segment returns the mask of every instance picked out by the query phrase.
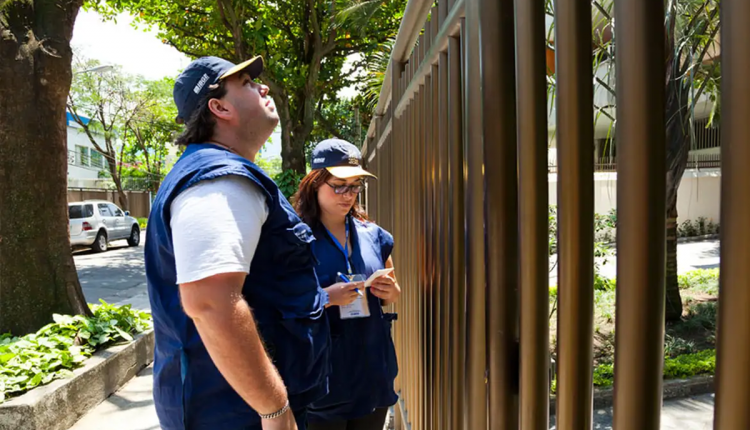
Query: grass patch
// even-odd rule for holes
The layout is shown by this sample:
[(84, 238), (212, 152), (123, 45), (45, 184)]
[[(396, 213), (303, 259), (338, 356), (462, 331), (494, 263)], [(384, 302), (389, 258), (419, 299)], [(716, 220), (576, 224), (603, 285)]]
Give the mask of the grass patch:
[[(693, 353), (685, 354), (675, 357), (667, 357), (664, 362), (664, 368), (663, 373), (664, 379), (682, 379), (702, 375), (713, 375), (715, 371), (715, 367), (716, 353), (714, 349), (709, 349)], [(596, 366), (593, 372), (593, 386), (603, 388), (612, 386), (614, 382), (614, 363), (604, 363)], [(555, 376), (551, 384), (551, 392), (556, 394), (557, 381)]]
[(112, 344), (134, 340), (132, 335), (146, 331), (152, 326), (151, 314), (131, 309), (130, 305), (114, 306), (102, 301), (100, 305), (90, 305), (94, 317), (59, 315), (53, 315), (54, 322), (45, 326), (35, 333), (20, 337), (14, 337), (9, 334), (0, 335), (0, 403), (11, 397), (17, 396), (29, 390), (57, 379), (67, 378), (73, 375), (72, 370), (78, 367), (98, 349)]

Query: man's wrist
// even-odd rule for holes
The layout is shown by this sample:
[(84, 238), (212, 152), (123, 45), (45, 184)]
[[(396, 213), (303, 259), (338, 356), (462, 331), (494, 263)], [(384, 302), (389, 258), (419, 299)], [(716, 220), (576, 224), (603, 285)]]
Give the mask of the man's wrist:
[(290, 408), (290, 404), (288, 399), (287, 398), (283, 407), (276, 411), (268, 414), (264, 414), (258, 413), (262, 420), (263, 419), (268, 420), (277, 418), (285, 414)]

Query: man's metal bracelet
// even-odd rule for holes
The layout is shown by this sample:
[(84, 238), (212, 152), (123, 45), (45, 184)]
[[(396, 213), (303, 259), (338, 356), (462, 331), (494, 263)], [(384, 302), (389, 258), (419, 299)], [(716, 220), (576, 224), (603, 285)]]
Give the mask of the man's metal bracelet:
[(290, 406), (289, 400), (287, 400), (284, 406), (279, 410), (270, 414), (259, 414), (260, 418), (268, 420), (277, 418), (281, 416), (289, 410)]

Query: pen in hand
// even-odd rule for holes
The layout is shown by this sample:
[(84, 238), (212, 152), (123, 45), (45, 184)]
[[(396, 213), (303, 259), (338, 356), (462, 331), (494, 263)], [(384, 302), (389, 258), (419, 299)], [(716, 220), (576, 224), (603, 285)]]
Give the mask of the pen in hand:
[[(346, 283), (352, 282), (346, 276), (339, 272), (338, 275), (340, 279)], [(355, 291), (361, 296), (362, 296), (362, 292), (357, 288), (355, 288)]]

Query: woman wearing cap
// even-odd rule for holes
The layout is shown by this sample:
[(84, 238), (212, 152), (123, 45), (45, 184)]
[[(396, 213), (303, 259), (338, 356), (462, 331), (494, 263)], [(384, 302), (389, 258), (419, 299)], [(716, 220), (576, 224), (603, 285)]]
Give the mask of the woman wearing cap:
[(319, 262), (316, 271), (321, 285), (331, 298), (332, 305), (327, 308), (333, 343), (331, 357), (332, 372), (329, 378), (329, 394), (311, 405), (308, 417), (308, 429), (313, 430), (382, 430), (389, 406), (398, 400), (392, 384), (398, 372), (395, 350), (391, 336), (391, 324), (397, 315), (384, 312), (382, 307), (395, 302), (401, 293), (393, 271), (375, 279), (369, 287), (347, 292), (344, 300), (339, 299), (341, 286), (331, 286), (344, 278), (364, 280), (380, 269), (393, 269), (391, 254), (393, 247), (393, 236), (370, 220), (357, 203), (357, 196), (364, 188), (364, 178), (375, 176), (361, 168), (361, 154), (355, 146), (343, 140), (331, 139), (319, 143), (313, 150), (311, 166), (312, 170), (302, 181), (294, 200), (297, 213), (314, 231), (313, 249)]

